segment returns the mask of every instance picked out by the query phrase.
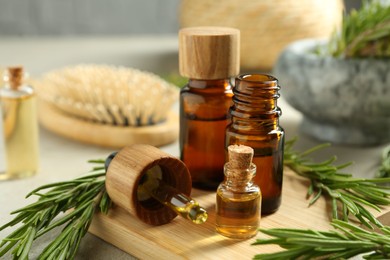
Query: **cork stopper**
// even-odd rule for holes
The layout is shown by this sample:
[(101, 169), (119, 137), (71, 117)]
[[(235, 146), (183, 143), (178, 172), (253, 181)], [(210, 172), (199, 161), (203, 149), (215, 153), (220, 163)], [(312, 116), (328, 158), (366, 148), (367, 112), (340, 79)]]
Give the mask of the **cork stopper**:
[(252, 162), (254, 151), (251, 147), (243, 145), (231, 145), (229, 146), (228, 147), (228, 151), (230, 167), (231, 169), (244, 170), (250, 168)]
[(182, 76), (194, 79), (202, 79), (207, 80), (220, 79), (224, 79), (235, 76), (239, 73), (239, 66), (240, 54), (239, 50), (240, 46), (240, 31), (237, 29), (226, 27), (190, 27), (179, 30), (179, 69)]
[(11, 89), (15, 90), (22, 84), (24, 71), (22, 66), (17, 66), (13, 67), (8, 67), (7, 69), (8, 73), (7, 77), (8, 83), (9, 84)]

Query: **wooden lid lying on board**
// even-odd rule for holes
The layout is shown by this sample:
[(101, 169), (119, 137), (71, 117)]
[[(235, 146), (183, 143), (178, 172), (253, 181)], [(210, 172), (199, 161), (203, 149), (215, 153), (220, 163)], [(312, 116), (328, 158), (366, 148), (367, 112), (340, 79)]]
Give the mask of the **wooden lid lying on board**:
[(191, 177), (187, 168), (183, 162), (176, 158), (150, 145), (136, 144), (124, 148), (118, 152), (109, 164), (106, 175), (106, 188), (109, 195), (113, 202), (131, 214), (137, 217), (145, 223), (153, 225), (160, 225), (168, 223), (178, 215), (173, 210), (156, 201), (149, 203), (142, 202), (138, 200), (137, 192), (139, 184), (143, 175), (151, 168), (156, 165), (160, 166), (163, 172), (163, 181), (167, 184), (174, 187), (186, 195), (190, 196), (192, 186), (191, 183)]
[(240, 46), (240, 31), (237, 29), (226, 27), (208, 27), (194, 27), (184, 28), (179, 31), (179, 69), (182, 76), (194, 79), (203, 79), (207, 80), (216, 79), (225, 79), (239, 74), (239, 66), (240, 54), (239, 50)]

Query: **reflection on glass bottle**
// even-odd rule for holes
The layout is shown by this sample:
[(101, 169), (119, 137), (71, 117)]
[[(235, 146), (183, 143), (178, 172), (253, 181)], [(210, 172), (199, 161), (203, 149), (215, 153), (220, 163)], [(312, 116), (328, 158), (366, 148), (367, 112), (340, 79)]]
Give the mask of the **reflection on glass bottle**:
[(36, 113), (36, 97), (32, 87), (23, 84), (23, 67), (10, 67), (4, 79), (6, 83), (4, 87), (0, 89), (0, 100), (2, 115), (3, 132), (4, 138), (6, 161), (6, 172), (0, 175), (0, 179), (8, 179), (26, 177), (33, 175), (38, 169), (38, 159), (39, 155), (38, 142), (38, 125)]

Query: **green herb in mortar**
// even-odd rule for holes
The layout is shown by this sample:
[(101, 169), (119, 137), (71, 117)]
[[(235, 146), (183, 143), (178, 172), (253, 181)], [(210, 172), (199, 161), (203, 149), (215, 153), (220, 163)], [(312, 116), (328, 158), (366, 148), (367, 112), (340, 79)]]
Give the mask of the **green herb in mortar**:
[(390, 4), (383, 1), (373, 0), (375, 1), (364, 1), (361, 9), (357, 10), (352, 10), (349, 14), (344, 17), (342, 24), (341, 29), (333, 34), (327, 46), (326, 54), (336, 57), (356, 58), (361, 57), (390, 58)]

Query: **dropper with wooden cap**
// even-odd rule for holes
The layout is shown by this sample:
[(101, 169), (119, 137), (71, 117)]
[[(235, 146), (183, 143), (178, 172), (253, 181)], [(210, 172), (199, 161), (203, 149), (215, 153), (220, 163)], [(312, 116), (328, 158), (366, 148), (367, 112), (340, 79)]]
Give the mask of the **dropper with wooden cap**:
[(239, 57), (240, 33), (237, 29), (225, 27), (192, 27), (179, 30), (179, 67), (181, 75), (189, 78), (188, 84), (181, 90), (180, 97), (180, 152), (182, 161), (186, 164), (191, 174), (194, 187), (206, 189), (215, 189), (223, 179), (223, 166), (225, 162), (224, 134), (228, 121), (228, 110), (232, 103), (232, 87), (230, 79), (239, 73)]
[(216, 229), (218, 233), (231, 238), (242, 239), (250, 238), (257, 234), (261, 215), (261, 195), (260, 188), (254, 184), (252, 180), (256, 173), (256, 166), (252, 161), (254, 152), (252, 148), (244, 145), (232, 145), (228, 147), (229, 160), (224, 166), (225, 180), (219, 186), (217, 191), (216, 216)]
[(114, 203), (137, 217), (144, 222), (153, 225), (162, 225), (170, 222), (178, 215), (196, 224), (201, 224), (205, 222), (208, 216), (206, 210), (190, 197), (191, 187), (191, 178), (185, 164), (176, 158), (152, 146), (148, 145), (137, 144), (125, 147), (117, 153), (113, 153), (106, 159), (106, 188), (109, 195)]

